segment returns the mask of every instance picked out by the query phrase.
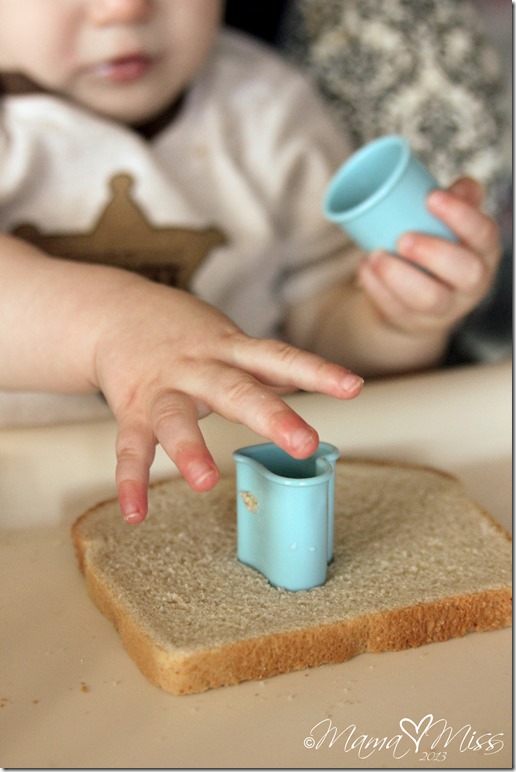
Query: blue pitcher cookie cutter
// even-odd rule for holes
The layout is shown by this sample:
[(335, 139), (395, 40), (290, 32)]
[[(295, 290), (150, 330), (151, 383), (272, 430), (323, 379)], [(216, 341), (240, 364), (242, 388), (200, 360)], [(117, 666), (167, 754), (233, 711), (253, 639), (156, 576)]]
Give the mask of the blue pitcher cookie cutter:
[(324, 584), (327, 577), (327, 566), (333, 556), (335, 466), (340, 451), (330, 443), (320, 443), (318, 450), (307, 459), (294, 459), (273, 443), (264, 443), (240, 448), (232, 454), (236, 464), (237, 506), (237, 557), (243, 563), (261, 572), (272, 585), (293, 591), (305, 590)]

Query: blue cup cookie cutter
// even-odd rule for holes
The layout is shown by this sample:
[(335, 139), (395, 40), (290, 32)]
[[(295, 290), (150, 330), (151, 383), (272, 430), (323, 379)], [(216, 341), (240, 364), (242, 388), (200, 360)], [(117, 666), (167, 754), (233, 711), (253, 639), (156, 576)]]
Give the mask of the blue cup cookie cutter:
[(336, 223), (351, 236), (354, 241), (367, 251), (381, 248), (396, 254), (398, 238), (406, 231), (417, 231), (456, 242), (458, 238), (442, 221), (431, 214), (426, 205), (426, 198), (431, 191), (439, 187), (435, 178), (413, 153), (408, 143), (402, 136), (388, 135), (373, 140), (356, 151), (339, 169), (330, 182), (324, 195), (323, 212), (326, 218)]
[(327, 566), (333, 557), (335, 466), (339, 453), (336, 447), (328, 443), (320, 443), (318, 450), (307, 459), (294, 459), (273, 443), (264, 443), (240, 448), (232, 454), (236, 464), (237, 506), (237, 557), (243, 563), (261, 572), (272, 585), (292, 591), (305, 590), (324, 584), (327, 577)]

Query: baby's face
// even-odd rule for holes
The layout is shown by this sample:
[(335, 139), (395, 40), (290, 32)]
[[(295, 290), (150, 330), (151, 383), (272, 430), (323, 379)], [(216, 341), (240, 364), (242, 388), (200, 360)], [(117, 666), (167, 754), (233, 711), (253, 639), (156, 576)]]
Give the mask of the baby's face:
[(0, 71), (21, 73), (45, 88), (63, 95), (99, 113), (126, 123), (137, 123), (150, 118), (179, 96), (201, 68), (211, 49), (221, 16), (222, 0), (49, 0), (0, 0)]

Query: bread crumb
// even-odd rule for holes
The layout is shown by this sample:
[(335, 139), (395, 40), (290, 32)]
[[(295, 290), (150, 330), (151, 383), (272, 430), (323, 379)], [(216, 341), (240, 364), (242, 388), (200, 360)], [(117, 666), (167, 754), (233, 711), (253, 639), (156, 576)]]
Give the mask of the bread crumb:
[(258, 502), (256, 498), (253, 494), (248, 491), (241, 491), (240, 495), (246, 507), (249, 511), (253, 513), (257, 513), (258, 509)]
[(89, 693), (90, 692), (90, 688), (86, 682), (82, 681), (81, 682), (81, 687), (80, 685), (81, 692), (85, 693)]

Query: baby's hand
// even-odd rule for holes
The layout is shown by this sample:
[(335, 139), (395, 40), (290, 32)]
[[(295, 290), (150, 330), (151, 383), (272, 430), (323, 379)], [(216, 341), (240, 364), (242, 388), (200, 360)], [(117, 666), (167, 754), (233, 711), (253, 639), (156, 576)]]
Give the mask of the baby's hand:
[(147, 486), (156, 444), (160, 443), (191, 487), (199, 492), (211, 489), (218, 480), (218, 471), (198, 426), (198, 420), (213, 411), (233, 421), (244, 424), (298, 458), (307, 457), (318, 449), (317, 433), (281, 399), (278, 393), (299, 389), (327, 394), (340, 399), (352, 398), (361, 391), (362, 379), (343, 368), (314, 355), (279, 342), (248, 337), (227, 318), (212, 307), (181, 291), (135, 280), (115, 302), (116, 313), (109, 313), (98, 340), (95, 359), (96, 381), (111, 406), (119, 425), (117, 441), (117, 487), (122, 514), (128, 522), (136, 523), (143, 520), (147, 512)]
[[(483, 194), (482, 187), (471, 178), (461, 178), (447, 190), (434, 191), (429, 195), (427, 203), (429, 210), (449, 226), (460, 240), (456, 243), (416, 233), (403, 234), (398, 243), (398, 253), (404, 260), (380, 251), (369, 254), (359, 268), (359, 281), (384, 320), (397, 329), (414, 334), (443, 333), (451, 330), (458, 320), (470, 312), (486, 294), (494, 277), (501, 253), (498, 231), (494, 221), (480, 211)], [(424, 271), (414, 269), (409, 263), (422, 267)]]

